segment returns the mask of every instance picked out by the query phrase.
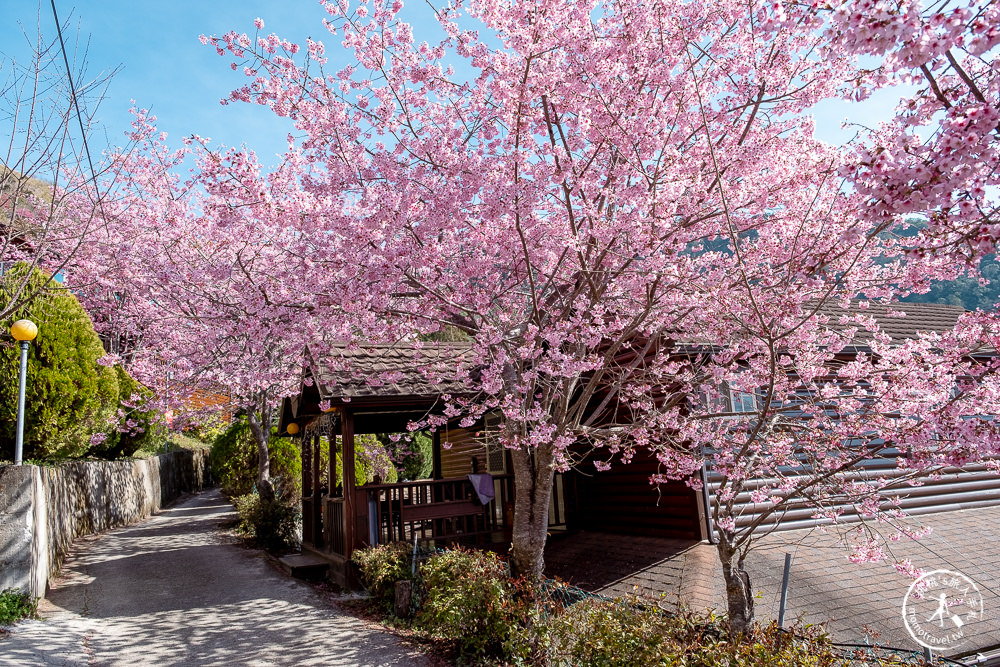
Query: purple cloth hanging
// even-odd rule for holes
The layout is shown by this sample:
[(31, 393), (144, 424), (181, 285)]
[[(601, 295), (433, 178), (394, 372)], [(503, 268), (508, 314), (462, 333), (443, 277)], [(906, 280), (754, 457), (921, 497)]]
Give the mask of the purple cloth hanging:
[(493, 479), (492, 475), (488, 474), (469, 474), (468, 478), (479, 499), (481, 504), (485, 505), (495, 499), (495, 493)]

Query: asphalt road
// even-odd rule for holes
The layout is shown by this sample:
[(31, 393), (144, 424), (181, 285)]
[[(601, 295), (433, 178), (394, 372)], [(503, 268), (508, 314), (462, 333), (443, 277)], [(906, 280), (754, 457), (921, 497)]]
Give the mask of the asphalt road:
[(185, 665), (411, 665), (427, 665), (420, 653), (374, 626), (338, 610), (311, 587), (281, 574), (257, 551), (245, 549), (219, 529), (219, 524), (232, 518), (232, 508), (215, 490), (191, 497), (138, 524), (79, 540), (64, 565), (61, 576), (51, 581), (49, 595), (39, 608), (44, 620), (21, 622), (0, 644), (0, 665)]

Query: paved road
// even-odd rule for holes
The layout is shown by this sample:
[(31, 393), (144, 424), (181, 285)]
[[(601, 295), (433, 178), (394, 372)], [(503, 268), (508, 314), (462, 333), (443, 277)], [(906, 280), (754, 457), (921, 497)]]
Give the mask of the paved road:
[(394, 637), (334, 608), (309, 586), (284, 576), (256, 551), (244, 549), (218, 530), (219, 523), (232, 518), (231, 508), (215, 490), (192, 497), (139, 524), (78, 540), (41, 609), (44, 620), (19, 623), (7, 639), (0, 639), (0, 665), (358, 665), (427, 665), (422, 656)]

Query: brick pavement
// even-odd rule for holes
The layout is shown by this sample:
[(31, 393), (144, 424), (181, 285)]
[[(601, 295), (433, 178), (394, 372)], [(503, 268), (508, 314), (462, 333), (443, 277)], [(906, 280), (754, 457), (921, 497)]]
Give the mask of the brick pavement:
[[(898, 573), (890, 564), (852, 564), (838, 529), (828, 528), (776, 532), (762, 538), (746, 562), (757, 596), (756, 606), (758, 619), (777, 618), (784, 553), (793, 553), (786, 622), (823, 623), (837, 641), (862, 642), (869, 631), (874, 631), (882, 643), (905, 648), (919, 648), (904, 629), (901, 604), (912, 579)], [(694, 609), (726, 609), (720, 566), (714, 546), (697, 542), (583, 532), (554, 539), (546, 554), (548, 572), (588, 590), (614, 596), (633, 592), (662, 596), (671, 601), (680, 600)], [(962, 650), (1000, 647), (1000, 506), (938, 513), (914, 517), (913, 522), (933, 529), (923, 538), (892, 543), (894, 558), (908, 558), (922, 570), (946, 569), (959, 571), (975, 581), (984, 598), (985, 612), (983, 620), (966, 625), (968, 640)]]

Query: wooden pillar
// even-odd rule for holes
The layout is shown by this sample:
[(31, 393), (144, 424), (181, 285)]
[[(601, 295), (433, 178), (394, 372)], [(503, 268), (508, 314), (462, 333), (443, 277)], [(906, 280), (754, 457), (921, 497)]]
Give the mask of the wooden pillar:
[(320, 447), (321, 437), (317, 431), (312, 440), (312, 474), (313, 482), (312, 486), (313, 500), (313, 524), (314, 544), (318, 545), (322, 545), (322, 505), (320, 469), (321, 460), (320, 453)]
[(321, 436), (317, 433), (312, 439), (311, 447), (312, 449), (312, 474), (313, 480), (312, 491), (315, 499), (319, 499), (321, 495), (321, 477), (320, 473), (321, 463), (320, 449), (321, 443)]
[(441, 443), (441, 439), (440, 430), (434, 430), (432, 438), (432, 479), (442, 479)]
[(314, 510), (312, 494), (313, 490), (312, 463), (312, 442), (309, 434), (304, 432), (300, 440), (302, 471), (302, 506), (303, 528), (303, 541), (312, 545), (315, 539), (314, 528), (314, 523), (311, 519)]
[(355, 495), (355, 451), (353, 414), (349, 409), (343, 408), (341, 418), (342, 456), (342, 481), (344, 496), (344, 519), (345, 555), (349, 560), (354, 547), (357, 521), (358, 505)]
[(302, 495), (303, 499), (311, 497), (312, 493), (311, 458), (311, 438), (306, 434), (304, 434), (300, 441), (301, 455)]
[[(436, 429), (433, 433), (432, 438), (432, 479), (438, 480), (443, 478), (442, 462), (441, 455), (441, 433), (440, 429)], [(431, 489), (431, 502), (439, 502), (443, 501), (443, 485), (433, 485)], [(432, 524), (432, 535), (438, 535), (446, 533), (443, 519), (435, 519)]]
[(337, 451), (337, 434), (331, 431), (328, 440), (328, 471), (329, 489), (328, 494), (331, 498), (336, 496), (337, 478), (337, 465), (336, 461)]

